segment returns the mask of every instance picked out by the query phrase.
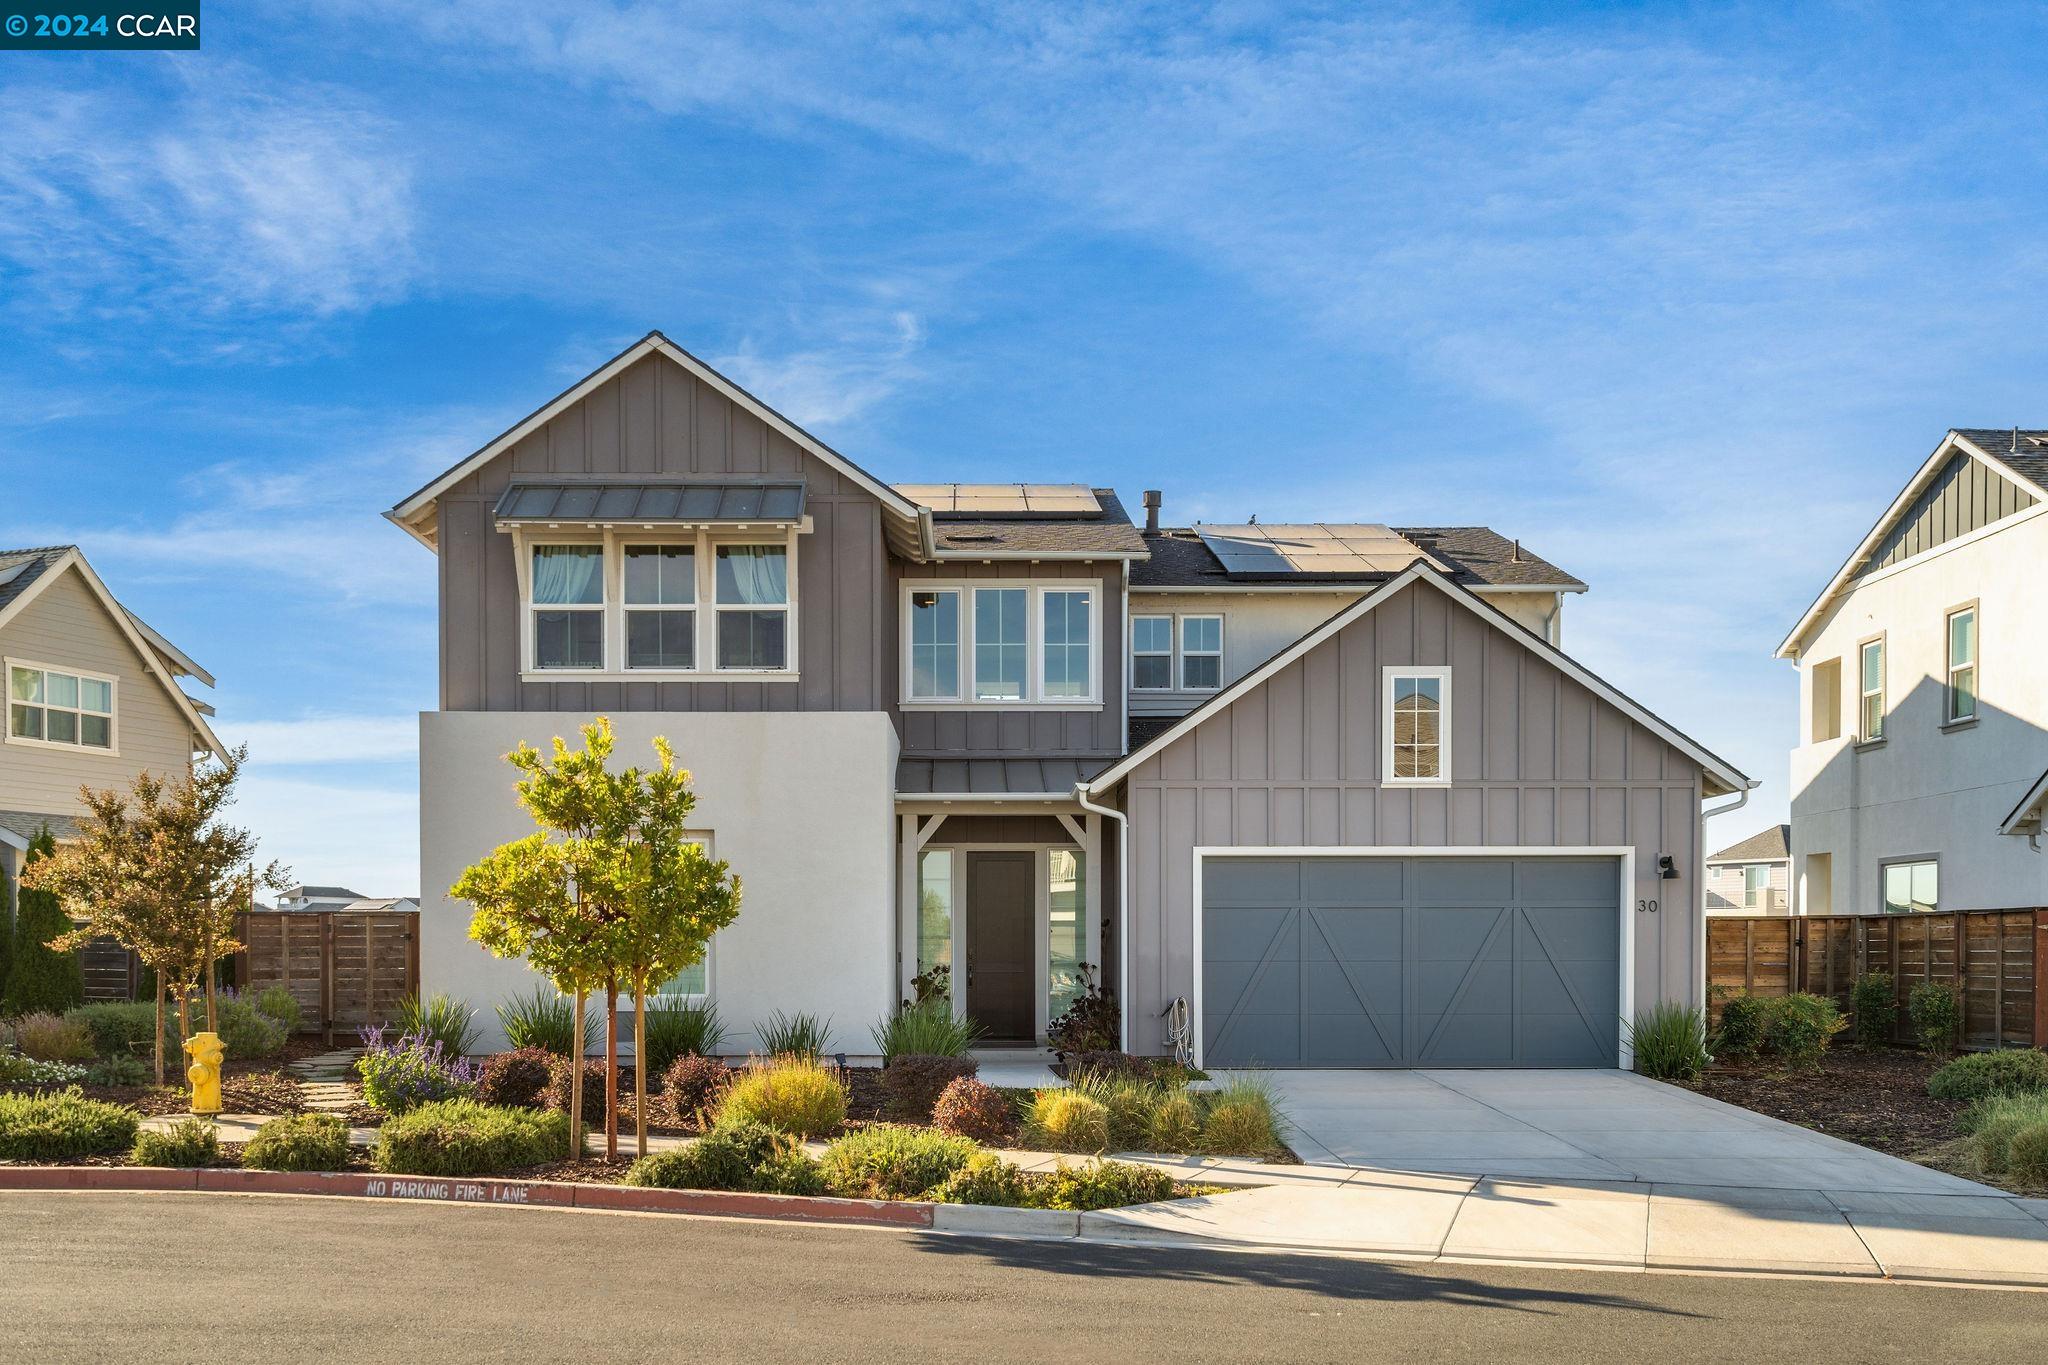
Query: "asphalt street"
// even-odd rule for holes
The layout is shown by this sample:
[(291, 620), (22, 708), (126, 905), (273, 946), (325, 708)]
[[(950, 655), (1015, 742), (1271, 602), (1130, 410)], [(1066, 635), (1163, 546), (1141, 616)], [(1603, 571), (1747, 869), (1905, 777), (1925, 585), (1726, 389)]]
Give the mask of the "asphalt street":
[(219, 1360), (472, 1361), (1115, 1361), (1608, 1360), (1743, 1359), (1946, 1362), (2036, 1359), (2048, 1337), (2048, 1295), (1914, 1286), (1471, 1266), (1411, 1266), (1320, 1258), (985, 1239), (686, 1218), (310, 1198), (114, 1193), (0, 1193), (0, 1360), (56, 1364)]

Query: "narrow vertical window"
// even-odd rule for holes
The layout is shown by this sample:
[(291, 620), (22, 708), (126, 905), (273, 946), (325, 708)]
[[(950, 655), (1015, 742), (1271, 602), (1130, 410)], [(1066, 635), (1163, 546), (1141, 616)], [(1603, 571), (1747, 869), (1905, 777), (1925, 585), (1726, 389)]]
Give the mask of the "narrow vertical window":
[(534, 664), (535, 669), (602, 669), (605, 607), (604, 552), (602, 545), (547, 545), (533, 546), (531, 562), (531, 588)]
[(1047, 852), (1048, 958), (1048, 1022), (1059, 1020), (1085, 992), (1086, 984), (1081, 967), (1084, 960), (1086, 923), (1085, 904), (1086, 879), (1085, 854), (1076, 850), (1053, 848)]
[(1769, 864), (1750, 864), (1744, 866), (1744, 908), (1757, 908), (1765, 904), (1769, 889), (1770, 868)]
[(953, 924), (954, 920), (953, 855), (951, 849), (928, 849), (922, 853), (919, 862), (919, 905), (917, 927), (917, 974), (938, 989), (938, 982), (945, 980), (943, 995), (951, 996), (949, 976), (953, 958)]
[(1951, 723), (1974, 719), (1977, 711), (1977, 633), (1976, 608), (1970, 607), (1956, 610), (1947, 616), (1946, 722)]
[(1399, 783), (1448, 782), (1450, 669), (1389, 668), (1385, 671), (1386, 691), (1383, 712), (1386, 781)]
[(1027, 617), (1028, 589), (977, 589), (974, 594), (975, 699), (979, 700), (1021, 700), (1025, 698), (1028, 663)]
[(717, 667), (723, 670), (774, 671), (788, 667), (788, 575), (787, 548), (780, 545), (723, 545), (715, 550), (716, 577)]
[(1181, 644), (1181, 685), (1183, 689), (1193, 691), (1210, 691), (1220, 688), (1222, 647), (1221, 643), (1222, 617), (1214, 615), (1182, 617), (1180, 622)]
[(1042, 594), (1042, 665), (1041, 696), (1048, 700), (1084, 699), (1091, 695), (1092, 646), (1091, 595), (1088, 591), (1047, 590)]
[(1173, 683), (1173, 618), (1168, 616), (1133, 616), (1131, 626), (1132, 684), (1133, 690), (1171, 690)]
[(1885, 713), (1884, 662), (1884, 643), (1882, 639), (1865, 642), (1860, 648), (1859, 739), (1865, 743), (1882, 739)]
[(910, 628), (910, 695), (913, 700), (957, 700), (960, 695), (960, 591), (956, 589), (913, 590), (909, 596)]
[(689, 670), (695, 667), (696, 597), (696, 555), (693, 547), (673, 545), (643, 546), (627, 545), (624, 550), (624, 601), (627, 668), (643, 669)]
[[(704, 952), (697, 962), (683, 969), (649, 992), (654, 996), (702, 999), (708, 994), (708, 967), (713, 944), (707, 941)], [(694, 835), (686, 835), (682, 842), (702, 849), (706, 858), (712, 857), (709, 833)]]

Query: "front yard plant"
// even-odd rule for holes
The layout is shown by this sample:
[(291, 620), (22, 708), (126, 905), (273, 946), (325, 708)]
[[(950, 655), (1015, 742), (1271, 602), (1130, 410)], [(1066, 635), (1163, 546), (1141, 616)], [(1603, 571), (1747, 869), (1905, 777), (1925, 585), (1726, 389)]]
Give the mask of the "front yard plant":
[(1076, 966), (1083, 983), (1083, 992), (1060, 1016), (1048, 1025), (1048, 1045), (1065, 1060), (1075, 1053), (1114, 1050), (1121, 1046), (1121, 1012), (1112, 992), (1097, 980), (1093, 964), (1081, 963)]
[(1928, 1079), (1927, 1089), (1930, 1096), (1940, 1099), (1974, 1101), (1997, 1095), (2034, 1093), (2048, 1090), (2048, 1054), (2032, 1047), (1970, 1054), (1946, 1063)]
[(896, 1056), (883, 1070), (881, 1079), (886, 1098), (886, 1116), (900, 1122), (923, 1124), (931, 1120), (936, 1102), (945, 1089), (957, 1079), (974, 1077), (978, 1069), (973, 1059), (960, 1055), (933, 1055), (910, 1053)]
[(1714, 1053), (1737, 1059), (1765, 1055), (1776, 1057), (1794, 1070), (1817, 1069), (1833, 1037), (1847, 1025), (1833, 999), (1807, 993), (1795, 993), (1784, 996), (1768, 997), (1737, 995), (1726, 1001), (1710, 1048)]
[(84, 1023), (39, 1010), (17, 1018), (12, 1025), (15, 1046), (22, 1055), (37, 1061), (84, 1062), (94, 1059), (95, 1049), (92, 1032)]
[(383, 1026), (364, 1027), (360, 1036), (366, 1051), (355, 1063), (363, 1081), (365, 1101), (390, 1113), (399, 1113), (421, 1104), (471, 1095), (480, 1070), (476, 1063), (458, 1055), (450, 1055), (439, 1040), (420, 1033), (404, 1033), (392, 1042), (386, 1040)]
[(401, 1004), (396, 1022), (398, 1034), (419, 1037), (435, 1043), (446, 1057), (459, 1058), (473, 1052), (478, 1034), (474, 1011), (463, 1001), (442, 992), (423, 998), (417, 995), (407, 997)]
[(0, 1051), (0, 1085), (45, 1086), (69, 1086), (87, 1079), (90, 1068), (76, 1063), (52, 1061), (40, 1061), (11, 1052)]
[(483, 1060), (473, 1097), (480, 1103), (495, 1106), (538, 1108), (548, 1087), (556, 1058), (546, 1050), (536, 1047), (523, 1047), (495, 1055)]
[(927, 1128), (882, 1124), (859, 1129), (833, 1140), (820, 1160), (828, 1190), (843, 1197), (878, 1199), (911, 1199), (920, 1197), (966, 1165), (980, 1150), (975, 1142)]
[(641, 1012), (645, 1038), (643, 1050), (638, 1055), (644, 1058), (652, 1076), (662, 1076), (677, 1058), (687, 1054), (711, 1057), (718, 1055), (722, 1047), (725, 1031), (715, 1003), (657, 996), (647, 999)]
[(164, 1130), (144, 1130), (138, 1134), (131, 1152), (131, 1159), (135, 1165), (155, 1167), (199, 1167), (213, 1164), (219, 1158), (219, 1137), (215, 1125), (201, 1118), (186, 1118)]
[(1206, 1108), (1201, 1125), (1201, 1148), (1209, 1154), (1261, 1158), (1276, 1156), (1284, 1150), (1282, 1131), (1284, 1123), (1270, 1078), (1260, 1073), (1239, 1072), (1206, 1097)]
[(1109, 1145), (1109, 1111), (1099, 1100), (1078, 1090), (1064, 1087), (1046, 1089), (1035, 1092), (1025, 1111), (1024, 1135), (1027, 1142), (1047, 1150), (1067, 1152), (1100, 1152)]
[(676, 1058), (662, 1075), (662, 1106), (668, 1122), (682, 1126), (706, 1127), (732, 1077), (732, 1071), (715, 1057), (686, 1053)]
[(2008, 1167), (2015, 1181), (2029, 1187), (2048, 1188), (2048, 1122), (2020, 1130), (2010, 1141)]
[(1997, 1176), (2008, 1172), (2011, 1143), (2022, 1133), (2038, 1128), (2048, 1128), (2048, 1094), (1996, 1095), (1975, 1103), (1962, 1114), (1961, 1125), (1968, 1131), (1970, 1155), (1978, 1170), (1987, 1175)]
[(46, 1093), (0, 1093), (0, 1159), (39, 1161), (61, 1160), (127, 1151), (134, 1146), (140, 1117), (132, 1108), (87, 1098), (76, 1088)]
[(1151, 1167), (1106, 1160), (1097, 1160), (1072, 1167), (1062, 1160), (1053, 1171), (1033, 1180), (1029, 1200), (1031, 1206), (1053, 1209), (1087, 1211), (1160, 1201), (1174, 1196), (1174, 1183), (1169, 1174)]
[(568, 1118), (560, 1113), (482, 1104), (470, 1099), (452, 1099), (425, 1104), (385, 1120), (371, 1151), (372, 1164), (380, 1171), (396, 1174), (440, 1176), (472, 1176), (542, 1163), (558, 1157), (569, 1142)]
[(1852, 987), (1851, 1000), (1857, 1041), (1866, 1046), (1882, 1046), (1891, 1042), (1896, 1026), (1898, 1010), (1893, 978), (1889, 973), (1871, 972), (1860, 976)]
[[(536, 1048), (561, 1056), (569, 1056), (576, 1044), (577, 1018), (575, 1000), (545, 982), (537, 983), (527, 992), (499, 1003), (495, 1008), (498, 1020), (514, 1050)], [(596, 1027), (594, 1015), (586, 1008), (582, 1020), (582, 1036), (591, 1036)]]
[(1639, 1012), (1626, 1027), (1637, 1073), (1653, 1079), (1669, 1081), (1690, 1081), (1696, 1079), (1712, 1061), (1707, 1046), (1705, 1018), (1700, 1010), (1672, 1001), (1664, 1001)]
[(282, 1171), (335, 1171), (348, 1165), (350, 1149), (348, 1124), (340, 1115), (325, 1113), (305, 1113), (274, 1118), (264, 1123), (244, 1149), (242, 1163), (246, 1168)]
[(1909, 995), (1908, 1012), (1913, 1033), (1924, 1051), (1935, 1056), (1945, 1056), (1953, 1053), (1963, 1020), (1961, 998), (1950, 985), (1934, 981), (1923, 981), (1915, 986)]
[(759, 1123), (776, 1131), (802, 1137), (824, 1137), (836, 1131), (844, 1121), (850, 1092), (835, 1070), (817, 1062), (788, 1054), (752, 1063), (731, 1080), (719, 1105), (718, 1123)]
[(284, 1022), (261, 1009), (252, 1001), (237, 998), (224, 989), (216, 1001), (214, 1029), (218, 1034), (229, 1057), (239, 1059), (271, 1057), (283, 1053), (290, 1031)]
[(721, 1124), (691, 1145), (641, 1158), (627, 1171), (626, 1185), (657, 1188), (725, 1190), (802, 1195), (823, 1194), (826, 1185), (818, 1163), (808, 1156), (794, 1138), (761, 1124), (739, 1122)]
[(1032, 1190), (1029, 1182), (1021, 1170), (991, 1152), (979, 1152), (929, 1192), (929, 1197), (936, 1202), (1006, 1207), (1023, 1207), (1030, 1201)]
[(941, 1131), (989, 1145), (1003, 1144), (1014, 1135), (1017, 1127), (1017, 1115), (1009, 1099), (998, 1090), (970, 1076), (959, 1076), (949, 1083), (933, 1106), (931, 1117), (932, 1125)]
[(1148, 1151), (1164, 1153), (1187, 1153), (1195, 1151), (1201, 1142), (1202, 1114), (1193, 1097), (1183, 1090), (1177, 1090), (1160, 1099), (1150, 1113), (1143, 1148)]
[(936, 997), (905, 1006), (875, 1025), (872, 1030), (877, 1049), (889, 1066), (900, 1056), (927, 1056), (964, 1057), (980, 1038), (981, 1030), (973, 1021), (954, 1017), (949, 997)]
[(814, 1061), (823, 1056), (830, 1039), (831, 1020), (806, 1012), (787, 1013), (778, 1009), (757, 1025), (757, 1032), (762, 1052), (771, 1057), (785, 1057)]

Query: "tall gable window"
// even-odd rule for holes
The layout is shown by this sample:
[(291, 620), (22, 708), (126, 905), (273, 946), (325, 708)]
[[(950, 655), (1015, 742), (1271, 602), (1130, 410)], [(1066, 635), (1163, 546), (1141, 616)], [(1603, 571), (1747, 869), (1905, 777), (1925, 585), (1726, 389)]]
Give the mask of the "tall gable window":
[(1070, 700), (1088, 697), (1092, 690), (1092, 594), (1085, 590), (1047, 590), (1041, 593), (1042, 620), (1042, 696), (1049, 700)]
[(8, 738), (17, 741), (114, 751), (115, 683), (113, 679), (9, 661), (8, 668)]
[(1880, 637), (1863, 642), (1859, 647), (1859, 684), (1858, 739), (1866, 744), (1883, 739), (1885, 715), (1885, 674), (1884, 639)]
[(624, 596), (626, 663), (627, 668), (689, 670), (695, 667), (696, 597), (696, 558), (693, 545), (628, 545), (624, 547)]
[(1384, 670), (1383, 723), (1383, 780), (1394, 785), (1445, 784), (1450, 780), (1450, 738), (1451, 672), (1450, 668), (1390, 667)]
[[(1093, 707), (1100, 706), (1101, 601), (1095, 584), (978, 581), (943, 583), (904, 582), (901, 589), (900, 704), (910, 708)], [(1168, 666), (1161, 674), (1162, 682), (1170, 681), (1171, 621), (1165, 621)]]
[(1027, 588), (977, 588), (974, 593), (975, 609), (974, 622), (975, 696), (978, 701), (1024, 700), (1028, 675)]
[(600, 670), (604, 667), (605, 583), (605, 557), (603, 544), (543, 544), (532, 547), (531, 586), (534, 667), (541, 669), (577, 669)]
[(1944, 723), (1954, 724), (1975, 719), (1977, 711), (1977, 662), (1978, 646), (1977, 613), (1975, 606), (1971, 605), (1951, 611), (1946, 618), (1947, 661)]
[(722, 545), (717, 548), (717, 562), (718, 668), (724, 669), (777, 671), (786, 667), (788, 635), (788, 590), (787, 549), (780, 545)]

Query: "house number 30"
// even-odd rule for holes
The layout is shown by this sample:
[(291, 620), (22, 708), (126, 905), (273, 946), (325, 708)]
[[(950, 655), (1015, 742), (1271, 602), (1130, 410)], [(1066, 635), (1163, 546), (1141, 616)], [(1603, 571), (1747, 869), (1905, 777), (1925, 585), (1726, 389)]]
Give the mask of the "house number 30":
[(1638, 913), (1656, 914), (1659, 910), (1659, 901), (1655, 899), (1643, 899), (1638, 901), (1637, 908)]

